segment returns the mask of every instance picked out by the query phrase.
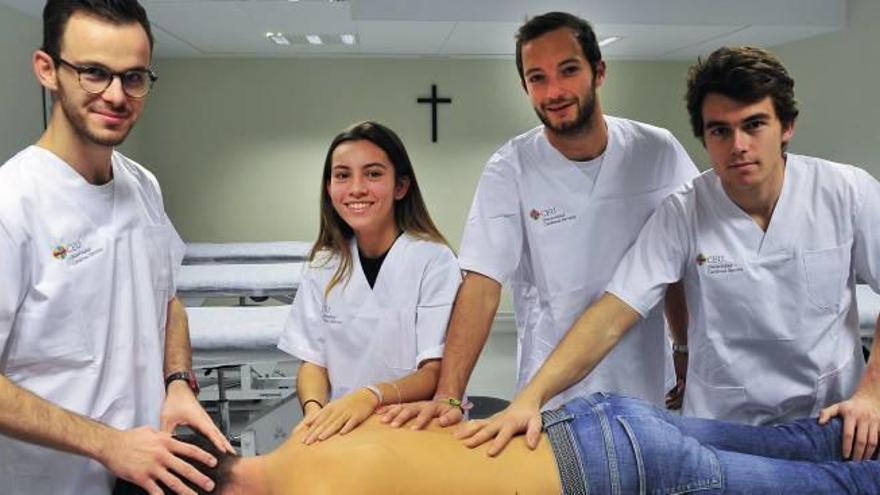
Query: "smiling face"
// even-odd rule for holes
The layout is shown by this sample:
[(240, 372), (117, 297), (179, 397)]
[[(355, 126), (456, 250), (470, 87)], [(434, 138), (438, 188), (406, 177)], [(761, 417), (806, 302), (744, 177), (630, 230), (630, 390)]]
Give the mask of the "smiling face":
[(589, 129), (596, 109), (596, 89), (603, 83), (605, 70), (604, 62), (598, 62), (595, 75), (573, 31), (568, 28), (561, 28), (546, 33), (522, 45), (523, 74), (525, 87), (536, 113), (547, 128), (558, 135), (573, 135)]
[(335, 210), (354, 232), (360, 243), (364, 238), (377, 239), (394, 239), (398, 233), (394, 214), (395, 202), (406, 195), (409, 184), (408, 180), (397, 181), (394, 167), (383, 150), (368, 140), (343, 141), (332, 151), (330, 179), (326, 187), (332, 204)]
[(794, 131), (793, 124), (785, 128), (776, 114), (772, 101), (769, 96), (754, 103), (745, 103), (717, 93), (710, 93), (705, 98), (702, 106), (703, 128), (703, 140), (715, 170), (727, 190), (763, 189), (781, 186), (784, 170), (783, 144), (789, 141)]
[[(98, 94), (90, 94), (81, 88), (76, 70), (59, 62), (54, 65), (55, 76), (53, 89), (64, 122), (81, 142), (103, 146), (116, 146), (124, 140), (139, 117), (145, 98), (131, 98), (124, 93), (119, 78), (115, 78), (106, 90)], [(151, 53), (149, 39), (143, 27), (137, 23), (116, 24), (84, 13), (74, 13), (67, 22), (62, 39), (60, 57), (76, 66), (98, 66), (117, 73), (132, 69), (145, 69), (149, 67)]]

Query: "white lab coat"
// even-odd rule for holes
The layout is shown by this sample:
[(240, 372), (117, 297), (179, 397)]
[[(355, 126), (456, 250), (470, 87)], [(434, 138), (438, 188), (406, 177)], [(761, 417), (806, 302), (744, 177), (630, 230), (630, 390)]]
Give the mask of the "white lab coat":
[[(510, 282), (518, 331), (518, 388), (525, 386), (583, 310), (603, 292), (617, 264), (649, 216), (665, 196), (698, 174), (683, 148), (668, 131), (637, 122), (606, 116), (609, 139), (595, 182), (549, 143), (541, 126), (509, 141), (490, 158), (478, 185), (463, 237), (460, 259), (461, 269), (477, 272), (502, 283)], [(550, 409), (573, 397), (596, 391), (609, 391), (638, 396), (660, 405), (672, 374), (662, 311), (658, 309), (637, 325), (589, 376), (545, 405)]]
[(707, 171), (688, 188), (670, 197), (649, 221), (608, 289), (644, 315), (658, 302), (666, 283), (684, 278), (690, 318), (689, 335), (690, 356), (683, 414), (754, 424), (769, 424), (797, 417), (815, 415), (825, 406), (851, 397), (864, 368), (859, 339), (858, 315), (854, 299), (856, 273), (876, 290), (880, 289), (880, 184), (860, 169), (814, 158), (788, 154), (782, 191), (766, 233), (728, 198), (715, 171)]
[(414, 372), (423, 360), (442, 357), (446, 328), (461, 277), (455, 256), (447, 246), (404, 234), (399, 236), (387, 254), (372, 288), (368, 284), (360, 263), (355, 239), (351, 241), (352, 270), (350, 279), (335, 286), (325, 299), (325, 290), (338, 265), (338, 259), (334, 257), (326, 263), (315, 261), (308, 264), (278, 345), (280, 349), (302, 360), (327, 368), (331, 387), (331, 401), (365, 385), (395, 380)]
[[(164, 326), (167, 302), (175, 294), (174, 274), (185, 249), (165, 214), (157, 181), (148, 171), (117, 153), (113, 152), (113, 210), (110, 224), (94, 225), (85, 205), (94, 198), (94, 188), (56, 155), (32, 145), (0, 167), (0, 287), (0, 372), (14, 383), (62, 407), (123, 430), (144, 424), (158, 427), (163, 391)], [(114, 477), (96, 461), (0, 437), (0, 491), (5, 494), (109, 494)]]

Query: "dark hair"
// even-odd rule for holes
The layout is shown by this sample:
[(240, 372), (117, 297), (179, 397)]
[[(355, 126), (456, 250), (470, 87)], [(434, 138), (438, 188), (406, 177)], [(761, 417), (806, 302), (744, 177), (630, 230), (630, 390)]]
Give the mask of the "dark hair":
[(704, 130), (702, 111), (703, 101), (709, 93), (717, 93), (744, 103), (754, 103), (770, 96), (775, 111), (784, 128), (791, 127), (799, 113), (794, 95), (794, 81), (779, 60), (773, 55), (764, 49), (752, 47), (723, 47), (714, 51), (704, 60), (700, 59), (689, 69), (687, 81), (686, 103), (694, 136), (702, 139)]
[(433, 222), (424, 203), (409, 156), (400, 138), (388, 127), (373, 121), (366, 121), (353, 125), (336, 136), (331, 143), (325, 157), (321, 186), (320, 224), (318, 237), (310, 253), (310, 261), (314, 261), (320, 252), (324, 252), (339, 256), (339, 265), (325, 290), (326, 295), (336, 285), (350, 276), (352, 267), (351, 252), (348, 244), (354, 233), (350, 226), (340, 217), (333, 206), (327, 188), (331, 178), (333, 152), (341, 143), (362, 140), (369, 141), (384, 151), (394, 168), (395, 180), (399, 182), (405, 178), (409, 179), (409, 187), (405, 196), (394, 202), (394, 213), (396, 225), (401, 231), (422, 239), (449, 245)]
[(529, 19), (519, 29), (516, 34), (516, 65), (523, 86), (525, 86), (522, 57), (522, 45), (549, 32), (562, 28), (568, 28), (573, 31), (594, 74), (596, 73), (598, 64), (602, 61), (602, 57), (595, 33), (590, 23), (585, 20), (571, 14), (563, 12), (549, 12)]
[[(212, 491), (208, 492), (179, 475), (178, 476), (187, 486), (199, 495), (210, 495), (219, 493), (229, 481), (232, 468), (237, 461), (239, 457), (220, 450), (205, 436), (197, 431), (183, 435), (175, 435), (175, 439), (195, 446), (207, 452), (216, 458), (218, 462), (214, 467), (210, 467), (196, 460), (183, 456), (177, 456), (191, 465), (214, 482), (215, 486)], [(125, 480), (118, 479), (111, 495), (147, 495), (146, 491), (138, 486)], [(164, 494), (174, 494), (171, 490), (159, 481), (158, 483)]]
[(70, 17), (74, 14), (80, 12), (102, 19), (115, 24), (124, 24), (136, 22), (142, 26), (146, 33), (152, 50), (154, 41), (147, 15), (143, 7), (135, 0), (47, 0), (43, 13), (43, 39), (42, 50), (55, 60), (59, 60), (61, 49), (61, 42), (66, 25)]

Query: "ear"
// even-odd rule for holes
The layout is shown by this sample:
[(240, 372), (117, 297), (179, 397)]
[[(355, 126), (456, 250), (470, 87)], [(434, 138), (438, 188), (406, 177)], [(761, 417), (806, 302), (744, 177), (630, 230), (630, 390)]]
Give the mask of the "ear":
[(32, 63), (34, 72), (37, 79), (41, 85), (50, 91), (57, 91), (58, 87), (56, 66), (50, 55), (41, 50), (36, 50), (32, 57)]
[(783, 128), (782, 141), (783, 144), (787, 144), (795, 134), (795, 123), (794, 121), (789, 124), (787, 128)]
[(594, 76), (595, 86), (597, 88), (601, 87), (605, 80), (607, 67), (604, 60), (600, 60), (596, 65), (596, 68)]
[(396, 181), (394, 196), (395, 200), (400, 200), (405, 197), (409, 189), (411, 182), (410, 177), (406, 176), (407, 177), (403, 177)]

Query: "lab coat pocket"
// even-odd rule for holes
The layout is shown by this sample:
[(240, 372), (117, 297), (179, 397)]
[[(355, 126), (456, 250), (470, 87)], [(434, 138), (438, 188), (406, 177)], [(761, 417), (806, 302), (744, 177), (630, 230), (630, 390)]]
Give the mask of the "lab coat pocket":
[(380, 327), (381, 345), (380, 354), (386, 366), (391, 369), (402, 371), (411, 371), (416, 369), (417, 364), (417, 348), (415, 328), (415, 322), (416, 314), (415, 310), (386, 309), (380, 320)]
[(746, 387), (734, 384), (740, 381), (734, 376), (730, 376), (732, 369), (718, 370), (716, 378), (720, 381), (714, 382), (710, 379), (705, 378), (695, 369), (687, 371), (687, 385), (684, 402), (684, 414), (689, 416), (722, 418), (729, 421), (737, 421), (750, 424), (752, 421), (747, 412), (743, 412), (742, 405), (746, 403)]
[(861, 349), (859, 348), (855, 354), (838, 368), (819, 376), (816, 387), (816, 398), (813, 409), (809, 416), (817, 416), (823, 408), (848, 399), (856, 388), (862, 372)]
[(88, 328), (84, 327), (82, 317), (76, 308), (62, 315), (45, 312), (19, 314), (11, 346), (8, 370), (11, 376), (25, 369), (39, 369), (40, 374), (55, 370), (67, 370), (88, 367), (94, 360), (93, 340)]
[(172, 259), (171, 244), (167, 228), (165, 227), (146, 227), (143, 234), (146, 243), (147, 255), (154, 288), (158, 291), (163, 291), (166, 295), (171, 291)]
[(150, 279), (155, 297), (156, 312), (158, 316), (159, 328), (164, 329), (167, 312), (167, 304), (172, 295), (172, 256), (170, 238), (166, 227), (155, 226), (145, 228), (143, 232)]
[(849, 260), (850, 248), (848, 244), (831, 248), (811, 251), (803, 251), (803, 263), (808, 297), (811, 303), (823, 311), (834, 312), (839, 310), (841, 296), (846, 282), (850, 264)]

